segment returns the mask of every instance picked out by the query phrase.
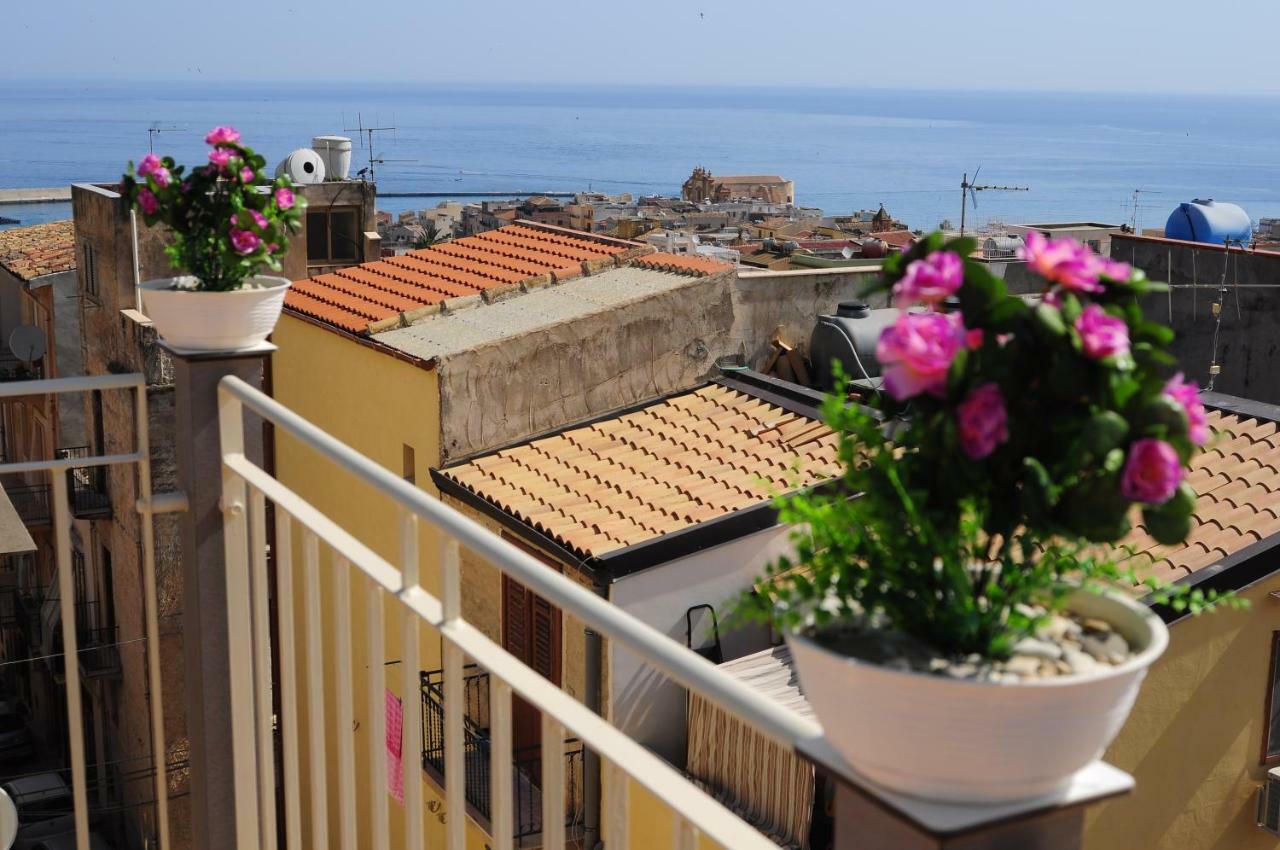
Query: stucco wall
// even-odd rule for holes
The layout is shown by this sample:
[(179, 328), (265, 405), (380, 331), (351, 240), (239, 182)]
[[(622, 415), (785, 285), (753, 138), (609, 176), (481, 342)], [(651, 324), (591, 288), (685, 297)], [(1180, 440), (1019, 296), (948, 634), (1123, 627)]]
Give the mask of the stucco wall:
[(1260, 763), (1272, 635), (1280, 626), (1280, 603), (1267, 595), (1280, 588), (1280, 576), (1273, 575), (1241, 594), (1252, 603), (1247, 611), (1225, 611), (1181, 621), (1171, 626), (1171, 642), (1165, 655), (1151, 668), (1126, 726), (1106, 753), (1106, 760), (1136, 776), (1137, 788), (1133, 794), (1095, 807), (1088, 816), (1084, 850), (1275, 850), (1280, 840), (1258, 830), (1254, 824), (1256, 793), (1266, 773)]
[(1119, 234), (1112, 239), (1112, 256), (1146, 270), (1149, 278), (1171, 282), (1172, 292), (1148, 298), (1144, 306), (1150, 318), (1169, 324), (1177, 334), (1171, 348), (1189, 379), (1201, 386), (1208, 384), (1216, 321), (1211, 310), (1225, 273), (1228, 292), (1222, 315), (1217, 359), (1222, 368), (1214, 387), (1218, 391), (1270, 403), (1280, 403), (1280, 381), (1273, 366), (1280, 351), (1280, 328), (1274, 319), (1280, 300), (1280, 253), (1233, 250), (1229, 256), (1221, 247)]
[[(787, 528), (776, 527), (616, 580), (610, 587), (610, 600), (628, 613), (684, 645), (686, 638), (685, 613), (692, 605), (712, 604), (719, 620), (725, 661), (768, 647), (768, 629), (757, 625), (734, 628), (729, 621), (739, 596), (762, 575), (767, 564), (791, 549)], [(686, 754), (685, 690), (626, 649), (611, 645), (607, 654), (610, 672), (609, 719), (627, 734), (676, 765), (684, 765)], [(707, 634), (696, 634), (700, 622), (695, 620), (695, 647), (703, 645)]]

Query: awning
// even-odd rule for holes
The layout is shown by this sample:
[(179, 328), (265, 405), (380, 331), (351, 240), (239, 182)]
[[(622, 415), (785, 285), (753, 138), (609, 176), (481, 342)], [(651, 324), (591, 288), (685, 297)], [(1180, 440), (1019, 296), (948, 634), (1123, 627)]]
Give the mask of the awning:
[(8, 496), (0, 485), (0, 554), (13, 554), (33, 551), (37, 548), (34, 542)]
[[(736, 717), (691, 692), (688, 704), (688, 749), (687, 770), (694, 781), (781, 846), (807, 850), (814, 803), (815, 777), (812, 765)], [(788, 648), (779, 646), (721, 664), (718, 668), (740, 680), (759, 693), (804, 717), (812, 717), (812, 710), (800, 689)]]

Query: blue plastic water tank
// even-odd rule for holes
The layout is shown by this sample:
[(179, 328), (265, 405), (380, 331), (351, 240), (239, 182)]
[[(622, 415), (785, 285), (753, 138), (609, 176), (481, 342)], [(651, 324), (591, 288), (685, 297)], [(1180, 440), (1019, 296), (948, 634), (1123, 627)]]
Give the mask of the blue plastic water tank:
[(1252, 222), (1248, 214), (1238, 205), (1198, 199), (1188, 203), (1183, 203), (1171, 213), (1164, 229), (1167, 238), (1217, 245), (1221, 246), (1226, 241), (1249, 243), (1252, 237)]

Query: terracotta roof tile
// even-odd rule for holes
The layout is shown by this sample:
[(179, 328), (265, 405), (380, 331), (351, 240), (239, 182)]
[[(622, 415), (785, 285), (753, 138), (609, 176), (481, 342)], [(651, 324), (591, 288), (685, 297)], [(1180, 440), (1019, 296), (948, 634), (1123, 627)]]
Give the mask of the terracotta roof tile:
[(446, 302), (449, 298), (483, 294), (487, 291), (535, 281), (563, 280), (632, 256), (627, 252), (645, 250), (645, 246), (530, 224), (515, 224), (475, 236), (454, 240), (423, 249), (295, 282), (286, 296), (286, 309), (353, 333), (370, 333), (370, 323), (384, 323), (397, 317), (407, 325), (421, 309)]
[[(443, 470), (442, 474), (586, 558), (641, 543), (770, 499), (780, 489), (807, 486), (829, 478), (838, 465), (834, 440), (811, 439), (804, 447), (815, 455), (791, 472), (801, 452), (776, 431), (761, 432), (760, 422), (775, 421), (789, 426), (793, 435), (831, 434), (826, 426), (729, 388), (714, 384), (629, 413), (575, 428)], [(538, 509), (537, 505), (555, 506), (555, 510)]]
[(730, 264), (700, 256), (679, 255), (662, 252), (656, 252), (644, 256), (632, 262), (639, 267), (694, 276), (707, 276), (719, 273), (732, 268)]
[(46, 275), (69, 271), (76, 268), (75, 236), (74, 225), (70, 219), (43, 224), (0, 231), (0, 265), (21, 280), (28, 281)]
[(1174, 580), (1217, 563), (1252, 544), (1280, 532), (1280, 456), (1269, 441), (1275, 438), (1277, 424), (1212, 409), (1207, 418), (1214, 437), (1193, 460), (1188, 482), (1198, 493), (1194, 525), (1186, 542), (1177, 546), (1159, 546), (1139, 524), (1122, 545), (1132, 547), (1138, 555), (1133, 562), (1140, 576)]

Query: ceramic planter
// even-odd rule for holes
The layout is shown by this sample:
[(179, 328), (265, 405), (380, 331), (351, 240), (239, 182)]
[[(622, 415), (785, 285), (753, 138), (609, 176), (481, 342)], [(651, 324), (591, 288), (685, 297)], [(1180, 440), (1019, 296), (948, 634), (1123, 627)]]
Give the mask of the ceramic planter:
[(246, 279), (241, 289), (221, 292), (197, 291), (195, 277), (184, 276), (146, 281), (140, 284), (144, 311), (165, 341), (176, 348), (199, 351), (228, 351), (248, 348), (265, 341), (274, 328), (282, 310), (289, 280), (283, 277), (255, 276)]
[(1146, 607), (1118, 595), (1100, 596), (1077, 590), (1066, 606), (1078, 615), (1105, 620), (1130, 643), (1135, 655), (1123, 664), (1097, 674), (1069, 675), (1010, 684), (967, 681), (885, 668), (832, 652), (800, 634), (787, 636), (803, 689), (830, 741), (863, 776), (891, 790), (927, 799), (966, 803), (1003, 803), (1045, 796), (1063, 788), (1077, 771), (1099, 758), (1126, 721), (1148, 667), (1163, 653), (1169, 639), (1165, 624)]

